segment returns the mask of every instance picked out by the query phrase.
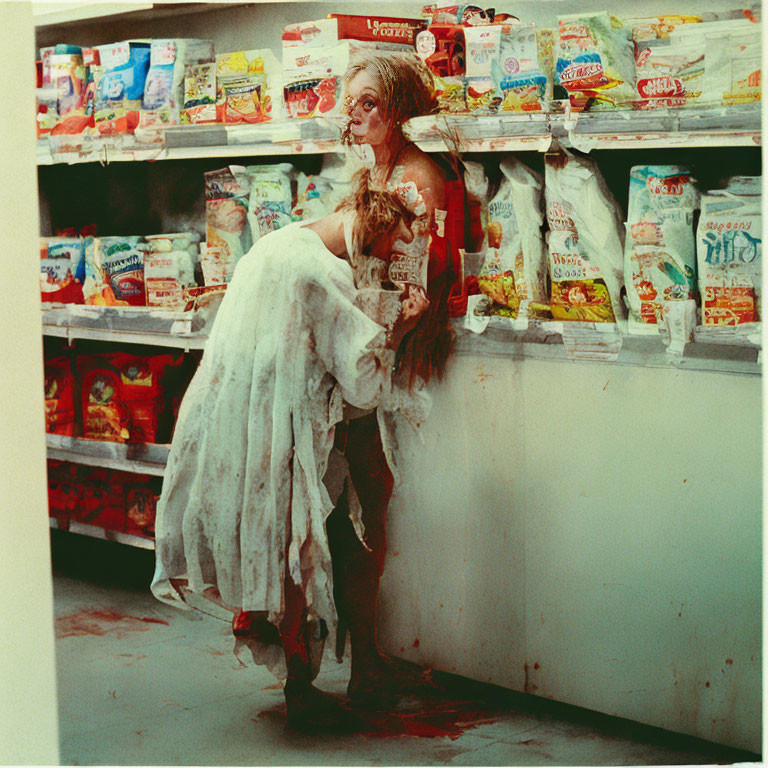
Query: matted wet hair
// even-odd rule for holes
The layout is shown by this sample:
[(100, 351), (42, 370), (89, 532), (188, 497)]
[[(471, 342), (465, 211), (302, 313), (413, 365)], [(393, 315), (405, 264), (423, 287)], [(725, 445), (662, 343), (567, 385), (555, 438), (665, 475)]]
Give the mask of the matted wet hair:
[[(411, 117), (435, 113), (438, 107), (433, 78), (431, 73), (416, 54), (371, 51), (361, 55), (349, 65), (342, 79), (344, 92), (355, 76), (364, 71), (371, 75), (376, 82), (379, 93), (381, 110), (385, 119), (392, 125), (400, 125)], [(347, 142), (351, 141), (350, 131), (344, 130), (343, 139)]]
[(353, 176), (353, 191), (338, 205), (336, 210), (353, 211), (355, 215), (352, 231), (352, 253), (348, 254), (356, 274), (364, 249), (376, 237), (386, 237), (403, 221), (409, 227), (417, 216), (406, 205), (401, 197), (393, 190), (375, 185), (371, 182), (371, 170), (364, 167)]

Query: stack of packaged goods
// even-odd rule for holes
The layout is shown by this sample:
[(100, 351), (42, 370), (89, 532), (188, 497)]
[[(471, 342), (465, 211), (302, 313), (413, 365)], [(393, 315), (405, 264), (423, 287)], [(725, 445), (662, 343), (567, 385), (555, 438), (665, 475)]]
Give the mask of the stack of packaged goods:
[(69, 436), (75, 436), (75, 382), (69, 357), (61, 356), (44, 360), (44, 386), (46, 429), (47, 433)]
[(153, 476), (85, 466), (64, 462), (48, 460), (48, 483), (49, 515), (56, 519), (59, 528), (66, 529), (72, 521), (108, 530), (151, 538), (154, 534), (156, 504), (161, 490), (161, 479)]
[(477, 274), (478, 287), (491, 301), (490, 314), (511, 317), (547, 316), (548, 298), (546, 292), (547, 261), (541, 231), (543, 221), (542, 208), (542, 195), (543, 183), (541, 177), (511, 155), (500, 162), (502, 178), (498, 191), (488, 200), (488, 182), (481, 165), (474, 163), (468, 167), (469, 189), (474, 198), (480, 201), (485, 234), (482, 245), (483, 263)]
[(642, 109), (737, 105), (761, 100), (761, 49), (759, 7), (694, 15), (676, 14), (635, 18), (619, 18), (606, 12), (563, 16), (558, 19), (557, 61), (555, 69), (555, 98), (570, 100), (571, 107), (577, 110), (586, 109), (627, 108)]
[(48, 302), (83, 304), (85, 300), (83, 290), (85, 275), (86, 249), (93, 238), (73, 237), (45, 237), (40, 239), (41, 272), (40, 279), (41, 301)]
[(144, 280), (146, 292), (146, 305), (174, 311), (183, 311), (189, 299), (190, 290), (197, 286), (195, 271), (199, 258), (199, 246), (200, 236), (195, 232), (153, 235), (147, 236), (148, 249), (144, 258)]
[[(695, 319), (696, 273), (696, 250), (694, 228), (694, 216), (699, 196), (689, 169), (676, 166), (652, 166), (634, 166), (630, 173), (629, 200), (625, 247), (625, 281), (629, 311), (629, 331), (633, 333), (655, 332), (665, 310), (682, 312)], [(692, 311), (686, 312), (682, 302), (688, 302)]]
[(180, 382), (176, 381), (183, 357), (183, 353), (140, 356), (119, 352), (118, 353), (77, 356), (76, 363), (80, 392), (82, 423), (82, 436), (89, 439), (125, 443), (147, 443), (164, 442), (170, 439), (171, 424), (169, 414), (171, 410), (171, 393), (175, 392)]
[[(260, 123), (282, 115), (282, 74), (280, 64), (270, 49), (259, 49), (216, 54), (216, 89), (215, 118), (216, 122), (235, 124), (240, 123)], [(191, 83), (199, 83), (203, 90), (196, 93), (188, 93), (187, 98), (191, 96), (189, 107), (185, 104), (189, 116), (197, 116), (194, 110), (200, 100), (210, 91), (211, 79), (207, 71), (191, 70)], [(210, 109), (202, 110), (202, 117), (210, 116)], [(205, 120), (190, 120), (190, 122), (201, 122)]]
[(702, 326), (739, 326), (761, 320), (762, 261), (761, 256), (762, 230), (761, 219), (762, 177), (732, 177), (725, 189), (711, 191), (701, 197), (701, 212), (696, 235), (696, 250), (699, 284), (702, 306)]
[(561, 150), (561, 154), (548, 157), (545, 172), (546, 215), (549, 228), (547, 235), (551, 289), (550, 305), (553, 319), (613, 323), (623, 316), (620, 295), (624, 284), (623, 273), (624, 235), (623, 217), (594, 160)]

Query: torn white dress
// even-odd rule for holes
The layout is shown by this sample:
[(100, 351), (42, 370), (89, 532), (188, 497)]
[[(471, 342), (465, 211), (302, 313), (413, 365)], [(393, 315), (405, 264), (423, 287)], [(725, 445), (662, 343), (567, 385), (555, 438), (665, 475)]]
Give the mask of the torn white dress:
[[(317, 233), (296, 222), (259, 240), (240, 261), (216, 316), (201, 364), (186, 393), (177, 420), (156, 518), (156, 570), (151, 590), (158, 599), (182, 607), (200, 603), (199, 596), (234, 610), (265, 611), (274, 624), (283, 614), (283, 585), (286, 551), (291, 578), (304, 589), (310, 619), (323, 619), (332, 632), (336, 622), (325, 520), (334, 506), (323, 481), (333, 443), (335, 424), (343, 419), (343, 403), (367, 410), (386, 403), (378, 419), (386, 431), (401, 395), (391, 392), (393, 353), (385, 347), (385, 330), (355, 306), (356, 290), (350, 265), (327, 250)], [(274, 646), (266, 662), (278, 676), (282, 652)], [(385, 449), (391, 462), (391, 441), (383, 434)]]

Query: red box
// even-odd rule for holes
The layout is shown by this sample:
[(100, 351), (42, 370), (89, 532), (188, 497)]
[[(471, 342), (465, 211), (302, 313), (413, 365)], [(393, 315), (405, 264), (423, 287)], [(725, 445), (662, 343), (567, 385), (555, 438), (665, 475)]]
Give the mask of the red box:
[(403, 45), (413, 46), (416, 34), (427, 27), (425, 20), (409, 18), (369, 16), (342, 14), (328, 14), (328, 18), (337, 19), (339, 40), (350, 39), (362, 41), (391, 43)]

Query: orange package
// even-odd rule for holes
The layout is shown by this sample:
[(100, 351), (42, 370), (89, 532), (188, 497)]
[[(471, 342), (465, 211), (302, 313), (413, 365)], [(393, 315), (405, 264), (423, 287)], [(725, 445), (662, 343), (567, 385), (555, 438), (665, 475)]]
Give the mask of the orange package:
[(45, 375), (45, 401), (46, 431), (50, 433), (71, 436), (75, 435), (74, 424), (74, 378), (71, 370), (69, 357), (57, 357), (46, 360), (44, 365)]

